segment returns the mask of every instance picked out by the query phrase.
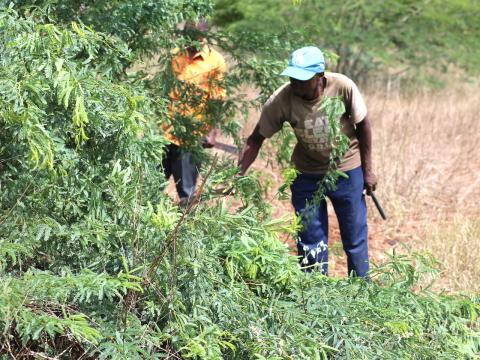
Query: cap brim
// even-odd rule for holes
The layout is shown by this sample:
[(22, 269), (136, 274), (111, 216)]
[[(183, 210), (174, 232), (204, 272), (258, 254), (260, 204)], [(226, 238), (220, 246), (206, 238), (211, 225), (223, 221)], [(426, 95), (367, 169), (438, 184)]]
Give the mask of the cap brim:
[(305, 81), (310, 79), (317, 73), (310, 71), (306, 70), (296, 67), (292, 66), (288, 66), (281, 74), (281, 75), (290, 77), (298, 80)]

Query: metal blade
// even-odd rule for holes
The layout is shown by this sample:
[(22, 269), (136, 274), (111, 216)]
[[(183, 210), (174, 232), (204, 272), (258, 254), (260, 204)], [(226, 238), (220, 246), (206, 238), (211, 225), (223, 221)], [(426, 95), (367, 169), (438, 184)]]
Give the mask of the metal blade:
[(235, 146), (227, 144), (220, 142), (216, 142), (214, 146), (214, 148), (216, 148), (231, 154), (238, 154), (240, 151), (240, 149)]

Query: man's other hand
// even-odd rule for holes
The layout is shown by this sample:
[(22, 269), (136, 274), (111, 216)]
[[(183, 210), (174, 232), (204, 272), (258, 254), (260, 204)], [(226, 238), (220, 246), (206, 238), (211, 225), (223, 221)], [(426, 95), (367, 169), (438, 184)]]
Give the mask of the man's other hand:
[(377, 182), (377, 178), (375, 174), (373, 172), (369, 171), (370, 172), (365, 172), (364, 177), (364, 186), (366, 190), (367, 194), (367, 195), (371, 195), (372, 192), (376, 190)]
[(212, 148), (214, 147), (216, 143), (215, 139), (211, 140), (212, 139), (205, 138), (203, 142), (202, 143), (202, 147), (205, 148)]

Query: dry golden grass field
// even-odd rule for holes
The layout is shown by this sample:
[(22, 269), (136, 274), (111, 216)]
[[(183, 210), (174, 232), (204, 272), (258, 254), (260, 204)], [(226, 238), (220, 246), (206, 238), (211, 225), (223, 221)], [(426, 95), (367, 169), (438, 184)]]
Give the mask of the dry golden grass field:
[[(368, 198), (369, 214), (369, 244), (371, 260), (377, 263), (386, 260), (386, 254), (395, 248), (404, 249), (404, 245), (410, 246), (412, 251), (423, 251), (432, 253), (440, 263), (441, 273), (436, 285), (437, 290), (480, 292), (480, 209), (478, 205), (480, 198), (480, 158), (479, 154), (480, 140), (480, 87), (471, 85), (462, 88), (448, 89), (435, 92), (420, 91), (408, 97), (384, 92), (366, 92), (366, 99), (374, 131), (374, 164), (379, 182), (377, 194), (388, 216), (387, 222), (382, 220), (375, 209), (372, 201)], [(292, 215), (292, 208), (288, 201), (275, 200), (275, 194), (282, 180), (279, 170), (259, 157), (250, 170), (260, 172), (269, 190), (265, 198), (273, 203), (274, 217)], [(346, 276), (346, 260), (342, 249), (335, 217), (331, 210), (330, 257), (330, 268), (332, 276)], [(258, 112), (253, 110), (243, 130), (243, 136), (247, 137), (257, 120)], [(293, 249), (294, 241), (286, 236), (282, 239)], [(168, 192), (174, 193), (172, 185)]]
[(477, 117), (480, 112), (480, 95), (477, 86), (438, 92), (420, 92), (408, 98), (375, 93), (366, 96), (374, 126), (374, 154), (376, 170), (380, 181), (378, 193), (384, 202), (389, 218), (387, 222), (380, 222), (377, 215), (371, 211), (371, 246), (373, 258), (377, 257), (376, 248), (388, 250), (387, 245), (394, 246), (402, 240), (417, 250), (429, 251), (439, 260), (442, 271), (438, 287), (451, 291), (460, 290), (479, 291), (480, 267), (480, 210), (478, 204), (480, 200), (480, 157), (477, 152), (480, 141), (480, 124)]

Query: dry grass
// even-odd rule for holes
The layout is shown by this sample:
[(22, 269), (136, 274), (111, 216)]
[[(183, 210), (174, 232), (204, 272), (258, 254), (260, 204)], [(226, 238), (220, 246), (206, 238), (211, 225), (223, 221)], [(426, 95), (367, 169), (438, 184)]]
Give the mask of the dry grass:
[(480, 111), (480, 89), (473, 87), (440, 92), (436, 94), (419, 92), (416, 96), (407, 99), (396, 96), (388, 96), (378, 94), (367, 96), (371, 117), (374, 123), (375, 139), (374, 149), (376, 169), (381, 181), (380, 191), (387, 197), (389, 205), (396, 214), (401, 210), (410, 214), (415, 211), (421, 214), (429, 213), (436, 214), (440, 211), (446, 213), (469, 212), (477, 208), (477, 202), (480, 198), (480, 182), (478, 149), (480, 138), (480, 123), (477, 118)]
[(452, 222), (445, 224), (440, 224), (430, 229), (430, 231), (425, 233), (424, 241), (418, 246), (423, 250), (433, 253), (440, 263), (441, 272), (437, 287), (449, 292), (456, 291), (464, 291), (480, 293), (480, 284), (477, 279), (480, 279), (480, 219), (461, 216), (457, 215)]
[[(477, 117), (480, 112), (480, 90), (478, 86), (449, 89), (437, 93), (420, 91), (414, 96), (408, 98), (380, 93), (374, 93), (366, 96), (374, 129), (374, 157), (376, 170), (380, 181), (378, 194), (383, 200), (389, 216), (389, 221), (384, 223), (373, 222), (373, 228), (379, 224), (380, 230), (375, 236), (382, 236), (394, 247), (397, 241), (404, 241), (418, 249), (432, 252), (440, 261), (443, 271), (438, 286), (450, 291), (467, 290), (479, 291), (478, 281), (480, 274), (480, 210), (478, 204), (480, 200), (480, 157), (477, 150), (480, 145), (480, 122)], [(379, 244), (379, 239), (372, 242)]]

